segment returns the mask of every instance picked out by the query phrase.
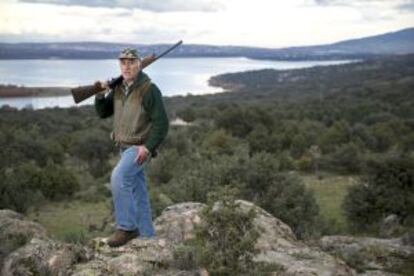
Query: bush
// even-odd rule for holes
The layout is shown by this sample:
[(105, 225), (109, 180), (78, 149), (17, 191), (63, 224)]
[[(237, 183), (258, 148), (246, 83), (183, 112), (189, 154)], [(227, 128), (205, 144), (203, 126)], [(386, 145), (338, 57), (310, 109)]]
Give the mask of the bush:
[[(239, 187), (244, 185), (239, 182), (239, 179), (243, 179), (245, 168), (245, 154), (240, 150), (236, 156), (221, 155), (213, 157), (211, 160), (206, 158), (188, 155), (186, 159), (181, 159), (180, 162), (178, 172), (174, 178), (166, 185), (162, 186), (162, 191), (167, 195), (175, 202), (192, 201), (203, 202), (203, 203), (207, 202), (207, 194), (221, 186), (227, 185), (231, 183)], [(247, 149), (245, 149), (246, 153), (247, 156)]]
[(303, 238), (318, 232), (316, 228), (318, 224), (319, 212), (319, 208), (314, 197), (313, 192), (306, 188), (302, 181), (298, 176), (281, 173), (274, 175), (272, 180), (269, 183), (269, 187), (262, 197), (258, 200), (258, 204), (273, 215), (288, 224), (298, 238)]
[(84, 230), (68, 230), (68, 231), (64, 233), (63, 238), (64, 241), (68, 243), (86, 245), (87, 240), (87, 236)]
[(69, 197), (73, 195), (75, 191), (79, 190), (79, 184), (76, 178), (72, 172), (61, 166), (54, 164), (50, 162), (47, 166), (43, 169), (38, 170), (36, 174), (33, 175), (31, 180), (33, 188), (35, 187), (40, 190), (45, 197), (49, 199), (56, 200)]
[(257, 201), (266, 194), (271, 184), (274, 175), (278, 172), (280, 167), (279, 160), (273, 155), (264, 152), (260, 152), (255, 154), (244, 163), (237, 174), (237, 178), (240, 183), (246, 183), (242, 190), (243, 197), (251, 201)]
[(393, 157), (386, 160), (377, 160), (368, 164), (367, 175), (361, 179), (359, 184), (350, 188), (343, 204), (346, 216), (350, 224), (358, 231), (369, 231), (376, 228), (381, 219), (390, 214), (396, 214), (401, 218), (403, 224), (407, 224), (413, 220), (414, 200), (414, 159), (406, 157)]
[(362, 159), (362, 154), (365, 151), (353, 143), (348, 143), (337, 146), (333, 152), (321, 158), (321, 165), (324, 169), (332, 171), (343, 174), (351, 173), (355, 174), (360, 173), (363, 164)]
[(27, 162), (12, 168), (4, 169), (0, 174), (0, 208), (8, 208), (23, 213), (27, 211), (29, 207), (38, 205), (43, 202), (45, 198), (55, 200), (70, 197), (79, 189), (79, 184), (73, 173), (60, 165), (49, 162), (45, 168), (40, 168), (32, 162)]
[(18, 212), (24, 213), (33, 205), (39, 204), (43, 199), (41, 192), (34, 187), (30, 181), (31, 177), (38, 171), (38, 167), (30, 163), (26, 163), (13, 169), (4, 169), (0, 174), (0, 209), (5, 209), (5, 208), (14, 210)]
[(304, 186), (299, 177), (280, 172), (280, 162), (275, 156), (261, 151), (250, 158), (245, 148), (246, 154), (239, 150), (235, 156), (219, 155), (210, 160), (203, 158), (195, 158), (185, 166), (193, 169), (185, 171), (160, 188), (163, 193), (169, 196), (173, 202), (193, 201), (202, 202), (207, 202), (206, 194), (215, 191), (226, 185), (239, 189), (241, 198), (251, 201), (283, 220), (291, 226), (298, 237), (304, 236), (313, 232), (316, 218), (319, 212), (317, 204), (311, 192)]
[(196, 115), (196, 110), (192, 108), (189, 107), (182, 110), (180, 110), (177, 112), (177, 116), (183, 120), (187, 122), (191, 122), (195, 121), (197, 116)]
[(209, 132), (203, 142), (202, 147), (208, 151), (212, 154), (216, 155), (219, 154), (219, 155), (226, 154), (234, 154), (238, 142), (235, 138), (230, 135), (223, 129), (217, 129), (219, 130), (215, 130), (210, 133)]
[[(216, 193), (210, 193), (207, 207), (202, 211), (202, 217), (205, 223), (197, 227), (196, 232), (196, 242), (198, 245), (198, 253), (199, 263), (205, 266), (212, 275), (241, 275), (246, 274), (254, 267), (253, 258), (255, 251), (254, 246), (259, 236), (259, 230), (254, 226), (253, 221), (256, 215), (253, 207), (249, 212), (245, 212), (240, 209), (235, 201), (237, 190), (225, 187)], [(214, 204), (217, 199), (219, 201)]]
[(219, 114), (215, 120), (216, 124), (218, 128), (222, 128), (230, 132), (234, 136), (242, 138), (246, 137), (253, 128), (256, 123), (253, 116), (251, 110), (247, 108), (242, 108), (238, 107), (238, 108), (231, 107), (226, 109), (219, 113)]
[(158, 187), (152, 187), (149, 189), (151, 206), (152, 211), (152, 215), (154, 219), (160, 215), (161, 215), (162, 211), (167, 207), (174, 204), (174, 203), (166, 194), (162, 193)]

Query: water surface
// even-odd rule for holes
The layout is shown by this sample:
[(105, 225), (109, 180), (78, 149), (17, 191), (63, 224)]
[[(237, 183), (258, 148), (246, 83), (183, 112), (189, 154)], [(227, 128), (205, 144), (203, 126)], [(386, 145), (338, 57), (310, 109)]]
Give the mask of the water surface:
[[(165, 96), (216, 93), (224, 91), (220, 88), (208, 86), (208, 79), (215, 75), (226, 73), (269, 68), (276, 69), (290, 69), (303, 68), (321, 65), (331, 65), (351, 62), (346, 60), (338, 61), (279, 61), (257, 60), (245, 58), (165, 58), (159, 60), (144, 70), (157, 85)], [(97, 80), (104, 80), (119, 75), (118, 61), (113, 59), (105, 60), (0, 60), (0, 84), (14, 84), (32, 87), (39, 86), (56, 86), (73, 87), (91, 84)], [(67, 107), (75, 105), (71, 96), (53, 97), (0, 98), (0, 106), (7, 104), (14, 107), (21, 108), (28, 106), (36, 109), (48, 107)], [(93, 97), (81, 103), (90, 105), (93, 101)]]

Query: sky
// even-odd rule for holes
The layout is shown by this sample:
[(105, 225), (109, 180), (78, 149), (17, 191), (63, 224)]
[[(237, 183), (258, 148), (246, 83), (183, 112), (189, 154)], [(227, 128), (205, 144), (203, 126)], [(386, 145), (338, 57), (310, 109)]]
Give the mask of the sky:
[(186, 43), (218, 45), (236, 45), (274, 48), (323, 44), (395, 31), (405, 28), (414, 27), (414, 0), (232, 0), (21, 0), (0, 0), (0, 42), (52, 42), (89, 41), (133, 43), (141, 44), (172, 43), (181, 39)]

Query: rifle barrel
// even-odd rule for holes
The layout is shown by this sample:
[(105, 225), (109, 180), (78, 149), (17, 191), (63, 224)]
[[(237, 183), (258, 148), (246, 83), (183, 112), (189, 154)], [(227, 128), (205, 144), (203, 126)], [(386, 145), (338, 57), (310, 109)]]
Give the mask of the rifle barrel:
[(156, 57), (154, 60), (155, 61), (160, 58), (164, 56), (176, 48), (184, 42), (181, 40), (179, 41), (163, 52), (157, 56)]

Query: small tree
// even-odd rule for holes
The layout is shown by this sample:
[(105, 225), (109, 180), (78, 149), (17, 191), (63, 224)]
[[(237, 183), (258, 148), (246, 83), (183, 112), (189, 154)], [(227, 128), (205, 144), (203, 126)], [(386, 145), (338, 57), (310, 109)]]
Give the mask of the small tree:
[(278, 173), (273, 175), (273, 179), (269, 183), (269, 188), (264, 195), (259, 199), (258, 204), (277, 218), (279, 218), (290, 226), (299, 239), (315, 234), (318, 226), (317, 221), (319, 217), (319, 207), (315, 199), (313, 192), (307, 188), (299, 177), (295, 175), (291, 175), (284, 173)]
[(205, 222), (196, 230), (196, 241), (200, 248), (199, 262), (206, 267), (212, 275), (239, 275), (246, 274), (249, 270), (253, 269), (253, 257), (255, 252), (254, 245), (260, 234), (253, 223), (254, 218), (256, 214), (253, 208), (246, 212), (240, 209), (235, 201), (235, 196), (239, 192), (226, 186), (213, 193), (209, 193), (208, 200), (208, 206), (201, 212)]
[(395, 214), (401, 217), (403, 225), (413, 221), (414, 213), (414, 159), (405, 158), (391, 158), (387, 160), (380, 160), (369, 163), (367, 176), (363, 178), (359, 184), (350, 188), (343, 204), (344, 209), (350, 225), (359, 231), (365, 231), (376, 227), (382, 218), (390, 214)]

